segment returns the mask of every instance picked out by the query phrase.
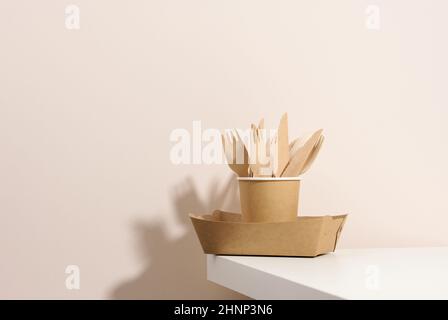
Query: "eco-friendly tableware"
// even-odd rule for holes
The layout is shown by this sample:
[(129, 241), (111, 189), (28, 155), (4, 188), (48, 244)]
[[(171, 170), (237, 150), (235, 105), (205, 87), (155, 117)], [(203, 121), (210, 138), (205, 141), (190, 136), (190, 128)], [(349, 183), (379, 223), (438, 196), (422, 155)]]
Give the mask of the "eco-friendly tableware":
[(257, 137), (256, 146), (257, 150), (258, 172), (257, 176), (262, 177), (273, 177), (273, 171), (271, 165), (271, 160), (269, 146), (267, 139), (266, 130), (258, 128), (256, 130), (256, 139)]
[(232, 131), (233, 132), (226, 132), (221, 135), (222, 139), (224, 153), (228, 164), (232, 171), (233, 171), (240, 177), (248, 177), (248, 156), (247, 151), (245, 146), (236, 134)]
[(311, 136), (305, 143), (302, 147), (298, 148), (298, 150), (293, 154), (281, 176), (284, 177), (292, 177), (297, 176), (301, 173), (306, 161), (314, 146), (315, 146), (321, 135), (323, 130), (321, 129), (311, 135)]
[(256, 125), (252, 124), (251, 126), (249, 143), (248, 147), (249, 153), (249, 169), (252, 174), (250, 175), (254, 177), (273, 176), (270, 168), (269, 159), (266, 155), (266, 143), (263, 132)]
[(324, 137), (325, 136), (321, 135), (318, 141), (314, 147), (313, 148), (309, 156), (308, 157), (304, 166), (300, 173), (301, 174), (302, 174), (306, 173), (313, 163), (317, 156), (319, 152), (324, 141)]
[(238, 177), (239, 184), (241, 208), (242, 214), (242, 221), (247, 222), (272, 222), (293, 221), (297, 218), (298, 212), (298, 206), (300, 183), (300, 178), (296, 177), (281, 178), (253, 177)]
[(225, 155), (231, 169), (241, 177), (292, 177), (297, 176), (308, 170), (314, 161), (320, 149), (321, 142), (319, 141), (322, 130), (317, 131), (310, 136), (302, 137), (296, 139), (289, 143), (288, 120), (288, 116), (286, 112), (281, 118), (276, 134), (271, 137), (272, 133), (268, 134), (265, 128), (264, 118), (259, 121), (258, 125), (252, 124), (248, 135), (241, 139), (238, 131), (234, 129), (225, 133), (222, 137)]
[[(237, 153), (237, 161), (239, 162), (243, 162), (245, 166), (244, 171), (246, 171), (245, 175), (243, 176), (250, 176), (249, 159), (250, 161), (249, 156), (247, 148), (237, 129), (232, 129), (232, 134), (236, 142), (237, 149), (239, 153)], [(242, 152), (242, 157), (241, 155)]]
[(334, 251), (342, 232), (347, 215), (302, 216), (291, 222), (246, 223), (241, 220), (241, 214), (225, 212), (217, 210), (211, 214), (189, 214), (204, 252), (210, 254), (247, 255), (290, 256), (304, 256), (313, 257)]
[(289, 151), (288, 124), (288, 117), (286, 112), (282, 117), (279, 124), (277, 136), (278, 137), (277, 150), (277, 158), (276, 167), (274, 171), (276, 177), (282, 176), (281, 175), (289, 161), (290, 158)]
[(304, 136), (302, 136), (295, 139), (289, 144), (289, 158), (293, 158), (291, 157), (296, 153), (299, 148), (303, 147), (303, 146), (310, 136), (308, 135)]

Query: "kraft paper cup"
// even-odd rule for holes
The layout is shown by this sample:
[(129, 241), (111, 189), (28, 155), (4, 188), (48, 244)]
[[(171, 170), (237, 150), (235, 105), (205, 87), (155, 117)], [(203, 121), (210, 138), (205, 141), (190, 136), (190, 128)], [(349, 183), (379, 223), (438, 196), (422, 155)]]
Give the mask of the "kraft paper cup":
[(297, 220), (300, 183), (300, 177), (269, 178), (261, 177), (238, 177), (239, 184), (242, 219), (243, 222), (282, 222), (293, 221)]

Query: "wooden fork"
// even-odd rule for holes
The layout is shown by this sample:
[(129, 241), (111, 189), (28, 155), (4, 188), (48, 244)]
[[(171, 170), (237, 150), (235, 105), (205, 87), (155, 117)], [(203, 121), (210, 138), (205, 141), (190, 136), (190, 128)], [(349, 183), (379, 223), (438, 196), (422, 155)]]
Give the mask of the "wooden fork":
[[(246, 148), (235, 129), (230, 132), (226, 132), (221, 135), (222, 139), (224, 153), (228, 164), (231, 170), (235, 172), (238, 176), (243, 177), (247, 177), (248, 175), (249, 164), (248, 163), (248, 154)], [(237, 157), (238, 153), (243, 151), (243, 157)]]

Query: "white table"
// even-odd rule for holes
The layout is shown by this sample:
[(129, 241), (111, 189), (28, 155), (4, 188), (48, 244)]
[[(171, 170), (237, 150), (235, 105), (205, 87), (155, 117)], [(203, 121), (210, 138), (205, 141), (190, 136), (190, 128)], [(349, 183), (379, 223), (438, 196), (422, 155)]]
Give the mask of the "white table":
[(276, 257), (234, 256), (223, 256), (207, 255), (207, 278), (211, 281), (255, 299), (448, 299), (448, 247), (427, 247), (425, 248), (372, 249), (338, 250), (334, 253), (312, 258)]

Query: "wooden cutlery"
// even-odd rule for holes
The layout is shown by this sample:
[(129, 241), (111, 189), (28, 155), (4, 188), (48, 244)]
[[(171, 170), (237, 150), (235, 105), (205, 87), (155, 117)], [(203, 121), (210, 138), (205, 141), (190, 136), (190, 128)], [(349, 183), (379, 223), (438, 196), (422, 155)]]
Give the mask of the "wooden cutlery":
[(221, 135), (222, 139), (224, 153), (228, 164), (232, 171), (234, 171), (238, 176), (243, 177), (247, 177), (249, 174), (248, 153), (246, 148), (243, 142), (240, 138), (238, 133), (235, 129), (230, 132), (226, 132)]
[(275, 176), (280, 177), (289, 161), (290, 157), (289, 155), (288, 126), (288, 118), (286, 112), (281, 118), (277, 134), (277, 164), (274, 172)]
[(313, 133), (311, 136), (298, 138), (289, 143), (288, 122), (288, 117), (286, 113), (281, 118), (277, 132), (275, 136), (269, 137), (265, 129), (264, 119), (261, 119), (258, 125), (252, 124), (250, 129), (249, 136), (245, 143), (236, 129), (224, 132), (222, 138), (224, 153), (229, 166), (239, 177), (295, 177), (308, 171), (315, 160), (320, 150), (324, 140), (321, 129)]
[(281, 176), (288, 177), (292, 177), (300, 175), (311, 152), (316, 144), (320, 138), (323, 130), (321, 129), (311, 135), (311, 137), (306, 141), (302, 147), (298, 148), (295, 152), (291, 157), (286, 167)]
[(322, 134), (314, 147), (313, 148), (310, 154), (307, 159), (303, 168), (299, 174), (303, 174), (306, 173), (313, 163), (317, 156), (319, 152), (324, 140), (324, 136)]

